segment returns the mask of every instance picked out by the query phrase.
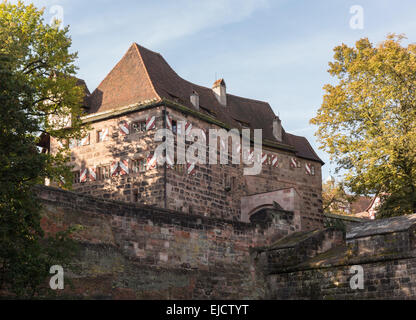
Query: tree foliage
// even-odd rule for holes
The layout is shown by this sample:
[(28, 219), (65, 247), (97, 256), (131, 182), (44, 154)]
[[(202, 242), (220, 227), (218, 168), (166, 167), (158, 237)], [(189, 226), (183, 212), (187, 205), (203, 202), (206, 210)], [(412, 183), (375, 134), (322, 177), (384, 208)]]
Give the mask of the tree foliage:
[(347, 193), (342, 183), (337, 183), (334, 181), (328, 181), (323, 184), (322, 188), (322, 192), (323, 210), (325, 213), (340, 214), (345, 214), (350, 207), (351, 203), (356, 199), (356, 197)]
[(321, 148), (327, 151), (339, 170), (345, 169), (345, 180), (352, 191), (358, 194), (375, 194), (379, 193), (397, 196), (387, 197), (383, 206), (395, 214), (402, 214), (416, 212), (416, 64), (416, 45), (402, 46), (404, 35), (389, 35), (385, 41), (375, 46), (366, 38), (357, 41), (354, 48), (343, 44), (335, 48), (334, 61), (329, 63), (329, 73), (337, 79), (336, 84), (328, 84), (324, 86), (325, 93), (322, 105), (311, 122), (318, 126), (317, 135), (321, 142)]
[[(69, 52), (71, 41), (67, 34), (68, 28), (60, 30), (54, 25), (45, 24), (42, 17), (43, 11), (37, 9), (32, 5), (24, 5), (21, 1), (15, 5), (6, 2), (0, 2), (0, 149), (0, 234), (0, 289), (21, 297), (39, 294), (39, 289), (45, 282), (50, 267), (55, 264), (63, 265), (68, 263), (74, 248), (73, 242), (68, 239), (68, 231), (49, 236), (45, 235), (41, 227), (41, 208), (32, 188), (46, 178), (63, 181), (69, 186), (72, 180), (70, 170), (65, 164), (68, 159), (68, 148), (64, 145), (56, 154), (40, 153), (37, 146), (41, 132), (51, 134), (64, 142), (69, 138), (82, 136), (81, 122), (83, 91), (76, 83), (74, 62), (77, 55)], [(67, 128), (64, 124), (56, 123), (55, 119), (71, 119), (71, 127)]]

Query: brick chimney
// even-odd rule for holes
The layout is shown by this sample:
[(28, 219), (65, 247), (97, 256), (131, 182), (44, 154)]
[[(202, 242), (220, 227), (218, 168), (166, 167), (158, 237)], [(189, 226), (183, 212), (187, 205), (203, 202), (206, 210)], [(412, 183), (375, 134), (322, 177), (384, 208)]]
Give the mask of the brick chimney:
[(218, 79), (220, 80), (215, 81), (213, 85), (212, 89), (217, 99), (221, 105), (225, 106), (227, 105), (226, 90), (226, 85), (224, 79)]
[(282, 142), (282, 131), (283, 131), (280, 118), (277, 116), (276, 116), (273, 121), (273, 134), (276, 140), (280, 142)]
[(194, 90), (190, 96), (190, 100), (193, 106), (198, 110), (199, 110), (199, 94), (195, 91)]

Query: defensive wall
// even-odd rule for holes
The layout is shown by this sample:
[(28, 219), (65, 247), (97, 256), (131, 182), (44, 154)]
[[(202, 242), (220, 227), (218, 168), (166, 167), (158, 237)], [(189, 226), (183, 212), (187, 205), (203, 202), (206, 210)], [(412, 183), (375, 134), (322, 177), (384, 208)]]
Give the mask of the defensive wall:
[[(73, 265), (79, 267), (73, 272), (65, 266), (66, 276), (71, 279), (73, 286), (66, 286), (61, 295), (85, 299), (409, 299), (416, 297), (416, 215), (348, 224), (346, 232), (336, 228), (319, 229), (299, 232), (294, 229), (295, 215), (292, 211), (269, 209), (264, 211), (265, 218), (256, 217), (255, 221), (243, 222), (195, 215), (138, 204), (103, 199), (50, 187), (38, 186), (36, 191), (43, 206), (42, 228), (52, 233), (76, 224), (83, 227), (72, 236), (80, 243), (81, 249)], [(351, 266), (362, 266), (364, 285), (363, 289), (351, 289)]]

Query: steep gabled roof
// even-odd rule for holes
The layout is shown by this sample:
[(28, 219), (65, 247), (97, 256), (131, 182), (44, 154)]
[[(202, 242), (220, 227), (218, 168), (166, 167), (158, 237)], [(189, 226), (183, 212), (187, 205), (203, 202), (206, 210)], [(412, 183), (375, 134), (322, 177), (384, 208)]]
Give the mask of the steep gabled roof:
[[(89, 113), (98, 113), (149, 100), (160, 101), (165, 98), (189, 108), (195, 109), (190, 100), (191, 93), (196, 92), (199, 96), (200, 112), (206, 112), (211, 116), (233, 128), (241, 128), (243, 123), (253, 129), (263, 129), (263, 138), (277, 142), (273, 135), (273, 119), (276, 117), (270, 105), (266, 102), (244, 98), (227, 94), (227, 107), (220, 104), (211, 88), (200, 86), (181, 78), (170, 66), (161, 55), (135, 43), (131, 46), (123, 57), (89, 97)], [(294, 147), (298, 156), (322, 162), (305, 138), (296, 136), (283, 132), (283, 144)], [(223, 79), (219, 79), (220, 83), (225, 83)]]
[(88, 108), (89, 106), (89, 98), (90, 92), (85, 81), (82, 79), (76, 78), (77, 80), (76, 85), (81, 87), (83, 90), (84, 91), (83, 106)]
[(154, 99), (160, 99), (153, 86), (141, 57), (137, 44), (133, 44), (128, 50), (123, 57), (110, 72), (94, 91), (90, 96), (89, 103), (89, 113), (94, 113), (106, 111), (142, 101)]

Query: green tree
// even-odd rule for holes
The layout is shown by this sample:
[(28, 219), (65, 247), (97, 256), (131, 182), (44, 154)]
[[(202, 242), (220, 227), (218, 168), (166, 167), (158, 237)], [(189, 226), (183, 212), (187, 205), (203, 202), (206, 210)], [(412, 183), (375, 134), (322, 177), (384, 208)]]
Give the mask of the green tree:
[(355, 196), (350, 195), (346, 192), (344, 187), (342, 183), (337, 183), (331, 180), (324, 183), (323, 182), (322, 191), (323, 210), (325, 213), (342, 214), (346, 214), (351, 204), (355, 200)]
[[(37, 147), (41, 133), (51, 134), (64, 142), (68, 139), (82, 136), (81, 122), (83, 90), (76, 85), (74, 62), (77, 54), (68, 52), (72, 41), (68, 36), (68, 27), (60, 31), (56, 25), (45, 24), (42, 17), (44, 11), (36, 9), (33, 5), (25, 5), (21, 2), (15, 5), (2, 1), (0, 8), (0, 146), (0, 231), (0, 289), (21, 297), (33, 296), (39, 294), (49, 274), (49, 268), (55, 264), (64, 265), (69, 263), (75, 245), (68, 237), (70, 230), (51, 236), (46, 236), (41, 227), (41, 207), (34, 193), (33, 187), (47, 178), (58, 181), (65, 181), (65, 185), (69, 187), (72, 180), (70, 170), (65, 164), (68, 159), (68, 147), (64, 145), (56, 154), (40, 153)], [(71, 127), (63, 123), (58, 123), (57, 119), (71, 119)]]
[(401, 195), (386, 197), (383, 205), (385, 209), (384, 216), (416, 212), (416, 58), (416, 46), (412, 44), (406, 46), (402, 45), (403, 35), (389, 35), (385, 41), (375, 46), (366, 38), (357, 41), (354, 48), (343, 44), (335, 48), (334, 61), (329, 63), (329, 73), (338, 80), (336, 84), (328, 84), (324, 86), (325, 93), (322, 105), (318, 111), (317, 116), (311, 120), (312, 124), (318, 125), (317, 135), (321, 142), (321, 148), (329, 153), (332, 161), (336, 162), (338, 170), (344, 169), (347, 186), (357, 194), (372, 194)]

